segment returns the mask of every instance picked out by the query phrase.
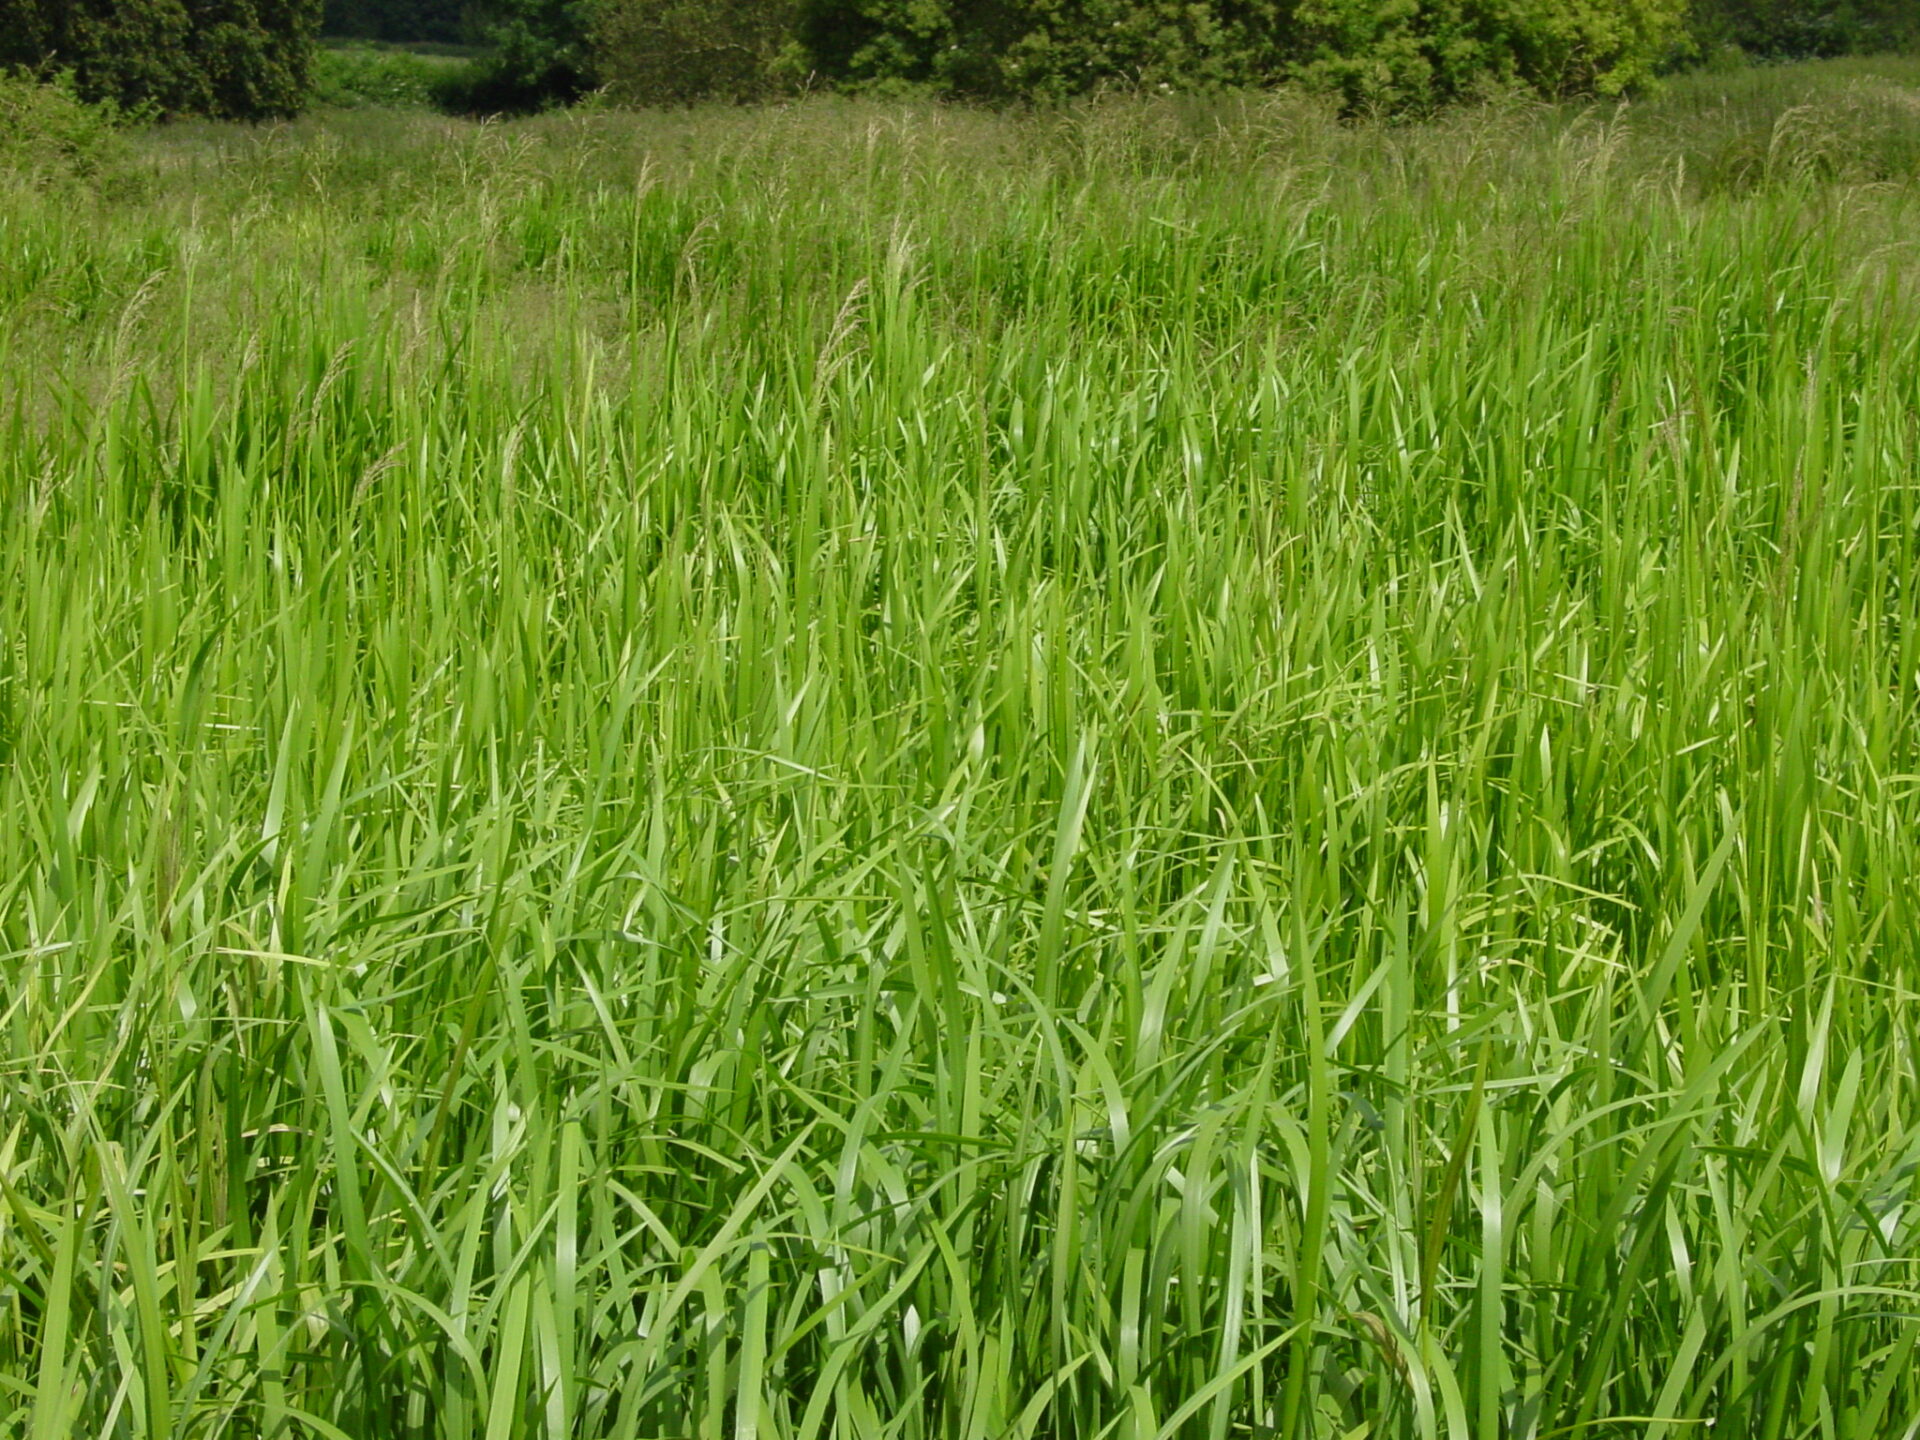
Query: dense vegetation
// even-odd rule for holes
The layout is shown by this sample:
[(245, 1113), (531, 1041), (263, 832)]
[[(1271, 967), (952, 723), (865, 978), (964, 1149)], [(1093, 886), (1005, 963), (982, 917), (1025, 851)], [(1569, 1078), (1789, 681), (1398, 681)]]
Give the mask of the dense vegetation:
[(1337, 88), (1352, 104), (1401, 106), (1458, 98), (1517, 83), (1548, 93), (1614, 93), (1650, 77), (1683, 39), (1684, 0), (1414, 0), (1389, 5), (1367, 0), (986, 0), (808, 0), (805, 28), (812, 56), (835, 78), (927, 80), (950, 92), (1053, 96), (1111, 84), (1242, 86), (1301, 78)]
[(82, 102), (67, 84), (42, 84), (0, 72), (0, 175), (15, 186), (24, 181), (67, 180), (92, 177), (121, 149), (117, 108)]
[(416, 48), (334, 38), (325, 41), (315, 56), (311, 99), (320, 108), (456, 109), (467, 102), (471, 94), (472, 65), (462, 56), (425, 53)]
[[(1044, 102), (1106, 89), (1217, 91), (1291, 84), (1338, 97), (1346, 114), (1425, 113), (1441, 105), (1523, 92), (1550, 97), (1594, 97), (1642, 90), (1657, 76), (1703, 59), (1804, 57), (1892, 51), (1920, 43), (1920, 10), (1902, 0), (1330, 0), (0, 0), (0, 71), (60, 78), (84, 101), (109, 103), (134, 115), (262, 119), (290, 117), (308, 104), (374, 97), (471, 114), (529, 112), (570, 104), (596, 91), (616, 103), (663, 105), (706, 99), (755, 100), (816, 88)], [(375, 63), (364, 50), (314, 68), (314, 38), (322, 23), (334, 39), (474, 45), (479, 56), (457, 74)]]
[(0, 74), (10, 69), (64, 73), (81, 98), (156, 117), (190, 114), (249, 121), (297, 114), (307, 102), (313, 45), (320, 19), (320, 0), (0, 0)]
[(1910, 49), (1920, 43), (1920, 7), (1911, 0), (1696, 0), (1691, 25), (1698, 47), (1707, 51), (1730, 45), (1751, 56), (1773, 59), (1791, 59)]
[(380, 41), (408, 41), (456, 43), (469, 39), (469, 19), (475, 7), (471, 0), (324, 0), (323, 24), (326, 35)]
[(1520, 91), (1549, 96), (1607, 95), (1642, 88), (1656, 76), (1705, 59), (1798, 57), (1896, 50), (1920, 40), (1920, 11), (1905, 0), (1453, 0), (972, 0), (524, 0), (496, 0), (496, 9), (547, 16), (529, 27), (572, 46), (581, 70), (618, 98), (660, 104), (700, 95), (747, 99), (807, 84), (1004, 99), (1050, 99), (1102, 89), (1220, 90), (1290, 83), (1337, 95), (1349, 113), (1418, 112), (1446, 103)]
[(1027, 116), (825, 99), (776, 111), (563, 115), (507, 127), (354, 112), (269, 131), (169, 126), (76, 173), (43, 155), (0, 186), (0, 1429), (25, 1437), (1179, 1437), (1899, 1436), (1920, 1409), (1920, 959), (1913, 879), (1920, 862), (1920, 66), (1849, 64), (1701, 78), (1620, 110), (1472, 109), (1417, 126), (1344, 125), (1301, 98), (1112, 100)]

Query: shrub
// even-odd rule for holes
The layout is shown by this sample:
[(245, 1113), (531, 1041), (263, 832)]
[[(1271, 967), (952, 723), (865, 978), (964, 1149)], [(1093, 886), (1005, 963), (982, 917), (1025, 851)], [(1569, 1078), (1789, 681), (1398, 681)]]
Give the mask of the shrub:
[(418, 42), (457, 43), (467, 38), (466, 0), (324, 0), (323, 32), (328, 36), (397, 42)]
[(1683, 37), (1683, 0), (982, 0), (811, 0), (802, 28), (824, 71), (855, 84), (905, 80), (932, 84), (951, 92), (1014, 96), (1062, 95), (1109, 85), (1228, 86), (1298, 79), (1341, 94), (1351, 108), (1408, 108), (1522, 85), (1547, 94), (1615, 94), (1650, 77)]
[(461, 61), (354, 43), (332, 43), (322, 47), (316, 57), (312, 95), (314, 104), (335, 108), (365, 108), (429, 109), (438, 105), (444, 92), (461, 79), (466, 67)]
[(995, 96), (1057, 96), (1081, 92), (1109, 83), (1195, 85), (1252, 83), (1272, 72), (1281, 6), (1272, 0), (1233, 5), (1162, 0), (989, 0), (968, 4), (937, 0), (810, 0), (801, 23), (808, 50), (824, 74), (859, 85), (928, 84), (949, 93)]
[(486, 0), (474, 16), (477, 36), (490, 52), (444, 93), (448, 109), (477, 114), (535, 112), (575, 101), (594, 87), (591, 37), (595, 0)]
[(1808, 58), (1904, 49), (1920, 44), (1920, 8), (1910, 0), (1695, 0), (1690, 26), (1706, 49), (1734, 47), (1750, 55), (1771, 59)]
[(110, 107), (88, 104), (75, 95), (66, 76), (47, 84), (22, 75), (0, 72), (0, 170), (39, 179), (63, 176), (86, 176), (97, 172), (109, 159), (116, 143), (115, 124), (117, 117)]
[(675, 104), (701, 99), (752, 100), (788, 87), (804, 75), (806, 67), (795, 38), (799, 11), (793, 0), (610, 0), (600, 6), (593, 25), (596, 75), (615, 98), (632, 103)]
[(1482, 96), (1497, 90), (1523, 87), (1548, 96), (1616, 95), (1647, 82), (1684, 38), (1683, 16), (1677, 0), (1400, 0), (1389, 5), (1362, 0), (1305, 0), (1295, 13), (1300, 48), (1291, 73), (1342, 95), (1351, 107), (1401, 108)]
[(293, 115), (305, 104), (321, 0), (0, 0), (0, 63), (42, 71), (69, 70), (76, 94), (85, 100), (160, 115), (196, 114), (216, 118), (255, 120)]

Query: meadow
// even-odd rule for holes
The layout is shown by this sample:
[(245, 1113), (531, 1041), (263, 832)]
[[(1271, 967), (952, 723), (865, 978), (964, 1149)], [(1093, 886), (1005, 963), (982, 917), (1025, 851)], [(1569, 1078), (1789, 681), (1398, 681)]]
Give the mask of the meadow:
[(572, 114), (485, 125), (365, 108), (262, 129), (185, 124), (118, 136), (80, 172), (20, 151), (0, 197), (0, 1436), (384, 1440), (1327, 1440), (1737, 1436), (1847, 1440), (1920, 1435), (1920, 61), (1699, 74), (1629, 106), (1494, 105), (1413, 124), (1346, 123), (1300, 96), (1117, 98), (1031, 114), (819, 98), (776, 109)]

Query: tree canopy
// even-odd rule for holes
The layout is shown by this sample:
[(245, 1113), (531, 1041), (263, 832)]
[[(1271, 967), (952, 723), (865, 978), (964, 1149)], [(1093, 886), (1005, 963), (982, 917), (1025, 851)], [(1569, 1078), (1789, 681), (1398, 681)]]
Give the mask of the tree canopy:
[(626, 98), (672, 102), (704, 95), (743, 98), (801, 75), (856, 88), (922, 87), (939, 94), (993, 98), (1054, 98), (1109, 86), (1191, 88), (1298, 82), (1339, 94), (1349, 109), (1410, 110), (1516, 88), (1550, 96), (1606, 95), (1630, 90), (1662, 71), (1732, 45), (1763, 59), (1891, 48), (1920, 38), (1920, 8), (1911, 0), (597, 0), (589, 15), (597, 75)]
[(256, 120), (296, 114), (306, 99), (322, 0), (0, 0), (0, 66), (69, 73), (81, 97), (160, 115), (195, 114), (218, 118)]
[(469, 35), (467, 0), (324, 0), (323, 31), (326, 35), (396, 42), (413, 41), (447, 43), (464, 41)]
[[(1687, 0), (802, 0), (800, 35), (817, 71), (835, 80), (860, 84), (916, 81), (949, 93), (991, 96), (1057, 96), (1109, 85), (1248, 85), (1295, 79), (1338, 91), (1352, 106), (1420, 106), (1522, 85), (1549, 94), (1616, 93), (1649, 77), (1687, 44)], [(614, 10), (658, 6), (662, 0), (608, 0)]]
[(306, 99), (313, 43), (323, 21), (329, 33), (392, 41), (480, 41), (489, 51), (464, 83), (464, 108), (489, 111), (540, 109), (605, 85), (617, 98), (642, 103), (752, 98), (805, 81), (862, 89), (912, 87), (955, 97), (1046, 100), (1108, 87), (1216, 88), (1296, 82), (1338, 95), (1348, 110), (1415, 110), (1518, 88), (1549, 96), (1618, 94), (1692, 58), (1734, 49), (1763, 59), (1829, 55), (1920, 43), (1920, 6), (1913, 0), (0, 0), (0, 67), (70, 74), (77, 95), (146, 113), (260, 120), (295, 113)]
[(1920, 5), (1913, 0), (1697, 0), (1692, 17), (1693, 30), (1704, 48), (1734, 46), (1753, 56), (1775, 59), (1807, 58), (1910, 47), (1920, 40)]

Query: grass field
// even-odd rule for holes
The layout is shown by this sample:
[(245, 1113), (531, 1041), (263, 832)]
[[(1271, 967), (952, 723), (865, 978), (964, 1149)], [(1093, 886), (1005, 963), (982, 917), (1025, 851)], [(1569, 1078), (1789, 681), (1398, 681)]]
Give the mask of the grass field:
[(1487, 109), (1412, 127), (1341, 126), (1304, 100), (1117, 101), (1028, 117), (820, 100), (778, 111), (560, 117), (487, 127), (364, 109), (261, 131), (185, 126), (129, 137), (91, 178), (17, 172), (0, 201), (0, 1435), (154, 1437), (1224, 1440), (1228, 1437), (1911, 1437), (1920, 1432), (1920, 248), (1920, 62), (1702, 76), (1626, 110)]

